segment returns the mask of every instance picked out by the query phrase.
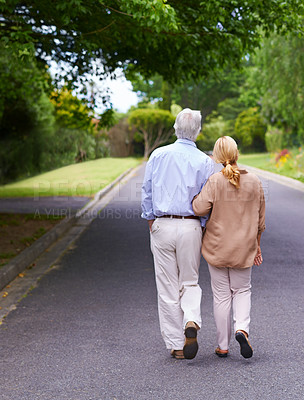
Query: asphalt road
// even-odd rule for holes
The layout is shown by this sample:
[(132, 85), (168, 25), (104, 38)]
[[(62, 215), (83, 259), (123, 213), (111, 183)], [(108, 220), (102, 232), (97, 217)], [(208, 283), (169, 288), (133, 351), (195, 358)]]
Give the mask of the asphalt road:
[(253, 275), (252, 318), (250, 339), (254, 349), (253, 359), (245, 360), (240, 356), (238, 344), (233, 339), (228, 359), (220, 359), (213, 353), (216, 344), (209, 276), (205, 262), (202, 258), (200, 281), (203, 291), (202, 307), (203, 325), (199, 337), (199, 353), (193, 361), (171, 359), (165, 347), (159, 331), (152, 257), (149, 247), (149, 236), (146, 222), (140, 219), (140, 187), (142, 176), (142, 171), (120, 190), (119, 196), (103, 210), (76, 242), (74, 248), (63, 255), (57, 267), (44, 276), (37, 287), (17, 305), (17, 309), (9, 314), (0, 328), (0, 399), (11, 400), (155, 400), (204, 399), (208, 400), (253, 399), (304, 399), (303, 379), (304, 277), (304, 193), (286, 187), (270, 181), (263, 181), (267, 200), (267, 229), (262, 238), (263, 266), (254, 268)]
[(14, 198), (0, 198), (0, 212), (7, 213), (32, 213), (38, 216), (42, 214), (54, 216), (62, 216), (62, 217), (74, 215), (80, 209), (86, 205), (91, 199), (90, 197), (80, 196), (36, 196), (38, 197)]

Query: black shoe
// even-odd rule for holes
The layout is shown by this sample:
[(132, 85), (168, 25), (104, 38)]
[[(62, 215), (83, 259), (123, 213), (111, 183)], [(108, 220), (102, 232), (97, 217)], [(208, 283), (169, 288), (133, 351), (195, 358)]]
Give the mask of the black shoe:
[(196, 355), (198, 350), (197, 335), (197, 325), (193, 322), (189, 322), (186, 324), (185, 333), (185, 338), (186, 336), (185, 343), (183, 349), (184, 357), (187, 359), (193, 359)]
[(237, 331), (235, 335), (235, 339), (239, 342), (240, 346), (240, 350), (241, 354), (244, 358), (251, 358), (253, 354), (253, 350), (245, 334), (241, 331)]

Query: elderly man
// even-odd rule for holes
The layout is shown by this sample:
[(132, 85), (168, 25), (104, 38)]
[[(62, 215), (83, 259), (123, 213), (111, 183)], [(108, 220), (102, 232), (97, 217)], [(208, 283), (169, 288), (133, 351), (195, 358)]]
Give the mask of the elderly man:
[(206, 219), (195, 217), (191, 203), (194, 196), (199, 193), (202, 187), (214, 170), (213, 161), (196, 147), (195, 141), (201, 129), (201, 115), (199, 111), (193, 111), (187, 108), (178, 113), (174, 126), (177, 139), (175, 143), (156, 149), (151, 155), (147, 163), (142, 191), (142, 217), (148, 220), (150, 230), (151, 248), (154, 259), (155, 273), (158, 296), (158, 307), (161, 333), (167, 348), (171, 350), (171, 355), (176, 358), (181, 359), (185, 358), (190, 359), (194, 358), (198, 350), (197, 333), (201, 326), (201, 289), (198, 283), (198, 279), (202, 238), (202, 229), (205, 225)]

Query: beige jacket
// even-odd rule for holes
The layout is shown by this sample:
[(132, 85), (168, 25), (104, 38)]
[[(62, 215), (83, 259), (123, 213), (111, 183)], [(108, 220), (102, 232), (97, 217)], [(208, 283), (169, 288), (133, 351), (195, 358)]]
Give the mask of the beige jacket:
[(259, 179), (253, 174), (249, 173), (245, 170), (240, 170), (240, 189), (235, 188), (221, 172), (216, 173), (210, 177), (200, 194), (194, 199), (192, 204), (195, 215), (203, 216), (211, 212), (211, 214), (206, 226), (206, 231), (203, 240), (202, 249), (202, 253), (206, 261), (211, 265), (217, 267), (245, 268), (253, 265), (254, 260), (258, 246), (257, 239), (258, 234), (265, 230), (265, 204), (263, 188)]

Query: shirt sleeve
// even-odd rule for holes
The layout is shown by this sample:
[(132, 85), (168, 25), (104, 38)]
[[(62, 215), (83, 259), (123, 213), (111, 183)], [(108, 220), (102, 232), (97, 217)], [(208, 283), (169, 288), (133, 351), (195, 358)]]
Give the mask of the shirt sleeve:
[[(206, 176), (205, 180), (202, 182), (201, 191), (203, 187), (204, 187), (210, 176), (214, 174), (214, 162), (209, 158), (206, 164)], [(203, 216), (200, 217), (201, 226), (204, 227), (205, 227), (210, 215), (209, 212)]]
[(193, 210), (196, 215), (199, 216), (203, 217), (209, 214), (213, 206), (214, 200), (214, 195), (213, 184), (212, 180), (209, 179), (206, 184), (202, 189), (200, 193), (195, 197), (192, 203)]
[(261, 182), (260, 183), (260, 200), (259, 217), (258, 234), (262, 233), (265, 229), (266, 228), (265, 223), (265, 202), (264, 191)]
[(214, 163), (209, 157), (207, 160), (205, 171), (206, 171), (205, 175), (205, 179), (202, 183), (201, 188), (202, 189), (208, 180), (210, 176), (214, 174)]
[(141, 217), (145, 219), (150, 220), (155, 219), (155, 216), (153, 212), (152, 191), (152, 177), (153, 163), (153, 159), (150, 158), (146, 165), (145, 174), (143, 183), (142, 188), (142, 203), (141, 201), (142, 212)]

